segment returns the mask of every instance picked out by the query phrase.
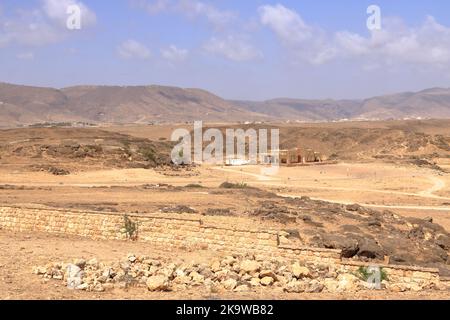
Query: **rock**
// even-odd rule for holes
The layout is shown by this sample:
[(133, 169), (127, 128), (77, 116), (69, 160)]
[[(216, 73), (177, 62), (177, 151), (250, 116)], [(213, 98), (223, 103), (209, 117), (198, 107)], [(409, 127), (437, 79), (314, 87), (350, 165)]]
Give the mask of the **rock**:
[(359, 290), (359, 286), (360, 280), (359, 278), (351, 274), (340, 274), (337, 279), (338, 281), (338, 291), (343, 292), (343, 291), (348, 292), (355, 292)]
[(128, 261), (132, 263), (134, 263), (137, 259), (135, 255), (133, 254), (129, 254), (128, 257)]
[(149, 291), (167, 291), (169, 288), (169, 281), (168, 277), (161, 275), (156, 275), (158, 276), (153, 276), (149, 277), (146, 283), (147, 287)]
[(105, 290), (102, 284), (99, 283), (95, 285), (93, 289), (93, 291), (97, 292), (101, 292), (105, 291)]
[(47, 268), (45, 267), (41, 267), (37, 266), (39, 267), (34, 267), (33, 270), (33, 274), (39, 275), (43, 275), (46, 274), (47, 270)]
[(90, 287), (89, 286), (87, 283), (83, 283), (75, 287), (76, 290), (86, 290)]
[(236, 292), (245, 292), (249, 291), (249, 287), (246, 285), (241, 285), (237, 286), (234, 290)]
[(211, 270), (212, 272), (216, 272), (220, 270), (221, 268), (221, 262), (217, 260), (214, 260), (211, 264), (211, 266), (210, 264)]
[(359, 247), (358, 240), (354, 239), (343, 236), (331, 234), (324, 234), (322, 237), (323, 244), (325, 248), (334, 249), (338, 249), (342, 250), (341, 256), (345, 258), (350, 258), (357, 254)]
[(97, 268), (98, 266), (98, 260), (95, 258), (93, 258), (89, 260), (85, 263), (89, 266), (93, 266), (91, 267)]
[(260, 279), (258, 278), (251, 278), (249, 282), (251, 286), (259, 286), (260, 284)]
[(299, 279), (311, 276), (310, 275), (310, 271), (307, 267), (301, 266), (297, 263), (295, 263), (292, 267), (292, 272), (294, 276), (298, 279)]
[(185, 272), (181, 269), (176, 269), (175, 272), (175, 276), (178, 277), (186, 276)]
[(303, 281), (293, 280), (287, 284), (283, 289), (283, 291), (290, 293), (300, 293), (305, 292), (306, 286), (304, 282)]
[(365, 257), (371, 259), (384, 259), (385, 253), (385, 252), (381, 246), (379, 246), (375, 240), (368, 238), (363, 238), (365, 239), (360, 239), (360, 241), (358, 241), (359, 249), (358, 253), (357, 254), (358, 256)]
[(226, 256), (222, 261), (221, 263), (223, 266), (230, 265), (230, 266), (234, 264), (237, 260), (232, 256)]
[(436, 237), (435, 243), (440, 247), (445, 250), (450, 250), (450, 236), (443, 234), (438, 234)]
[(360, 205), (356, 204), (349, 204), (351, 205), (346, 205), (345, 209), (348, 211), (355, 212), (357, 212), (361, 210), (363, 208)]
[(190, 283), (191, 281), (191, 277), (183, 275), (181, 275), (176, 277), (175, 277), (173, 281), (174, 283), (179, 284), (186, 284), (186, 285)]
[(271, 277), (266, 277), (262, 278), (260, 282), (261, 284), (261, 285), (265, 286), (269, 286), (273, 284), (275, 280)]
[(225, 269), (226, 270), (222, 270), (218, 271), (214, 274), (214, 278), (220, 281), (223, 281), (229, 278), (229, 275), (230, 271), (229, 271)]
[(63, 280), (64, 278), (65, 277), (61, 274), (55, 274), (54, 276), (53, 274), (53, 279), (58, 280)]
[(269, 277), (270, 277), (276, 280), (277, 278), (276, 274), (271, 270), (262, 270), (259, 275), (260, 278)]
[(237, 285), (237, 281), (233, 279), (228, 279), (224, 281), (223, 280), (222, 284), (225, 289), (230, 290), (234, 290)]
[(334, 293), (340, 291), (338, 290), (339, 286), (339, 281), (334, 280), (336, 279), (326, 278), (323, 282), (324, 288), (327, 292)]
[(86, 260), (82, 259), (77, 259), (74, 261), (74, 265), (75, 265), (81, 269), (85, 269), (84, 268), (86, 265)]
[(305, 291), (305, 292), (310, 293), (319, 293), (323, 291), (324, 285), (319, 282), (319, 281), (314, 279), (310, 281)]
[(204, 276), (195, 271), (194, 271), (189, 274), (190, 278), (191, 277), (194, 284), (200, 284), (204, 282), (205, 278)]
[(254, 273), (260, 270), (260, 265), (257, 261), (251, 260), (245, 260), (241, 262), (240, 267), (241, 271), (243, 271), (249, 273)]
[(368, 221), (368, 226), (379, 227), (383, 226), (382, 225), (381, 222), (377, 219), (372, 219)]

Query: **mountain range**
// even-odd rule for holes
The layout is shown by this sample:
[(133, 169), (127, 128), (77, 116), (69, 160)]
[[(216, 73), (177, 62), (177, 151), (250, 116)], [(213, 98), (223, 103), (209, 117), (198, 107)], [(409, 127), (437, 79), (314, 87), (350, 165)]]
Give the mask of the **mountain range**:
[(358, 100), (314, 100), (282, 98), (264, 101), (246, 101), (226, 100), (202, 89), (187, 89), (163, 86), (77, 86), (60, 89), (28, 86), (0, 83), (0, 126), (14, 126), (50, 122), (126, 123), (183, 122), (202, 120), (211, 122), (262, 121), (336, 121), (345, 119), (350, 120), (377, 120), (415, 118), (450, 118), (450, 88), (430, 88), (419, 92), (408, 92), (381, 96)]

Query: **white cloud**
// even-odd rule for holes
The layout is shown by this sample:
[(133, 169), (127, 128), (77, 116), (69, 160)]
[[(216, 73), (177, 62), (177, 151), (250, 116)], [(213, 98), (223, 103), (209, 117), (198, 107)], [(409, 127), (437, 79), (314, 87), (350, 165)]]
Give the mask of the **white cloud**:
[(327, 33), (320, 29), (307, 24), (298, 13), (278, 4), (261, 6), (258, 10), (261, 24), (271, 29), (282, 43), (288, 50), (294, 61), (303, 61), (313, 64), (322, 64), (336, 59), (355, 58), (361, 59), (361, 63), (366, 63), (372, 66), (399, 63), (422, 64), (437, 66), (450, 65), (450, 29), (440, 24), (432, 17), (427, 17), (426, 21), (419, 27), (411, 28), (407, 26), (399, 19), (384, 18), (382, 30), (373, 30), (368, 37), (347, 31), (341, 31), (333, 33)]
[(220, 10), (213, 6), (213, 5), (196, 0), (179, 0), (177, 6), (178, 11), (191, 18), (204, 17), (210, 23), (216, 27), (220, 28), (224, 26), (232, 21), (236, 18), (236, 14), (230, 11), (224, 10)]
[(271, 28), (284, 43), (290, 45), (295, 45), (311, 39), (313, 35), (313, 31), (296, 12), (289, 9), (280, 4), (273, 6), (269, 5), (261, 6), (258, 10), (260, 15), (260, 19), (262, 24)]
[(363, 37), (357, 34), (346, 32), (338, 32), (335, 37), (336, 46), (343, 56), (347, 55), (364, 57), (364, 58), (381, 60), (381, 62), (393, 63), (397, 62), (419, 64), (436, 65), (434, 66), (450, 65), (450, 29), (436, 22), (434, 18), (429, 16), (421, 26), (414, 28), (408, 28), (399, 21), (387, 19), (385, 24), (381, 30), (377, 31), (373, 31), (369, 37)]
[(43, 10), (50, 19), (64, 27), (66, 26), (66, 22), (68, 17), (67, 10), (69, 7), (75, 5), (79, 7), (81, 12), (81, 28), (88, 27), (95, 25), (96, 21), (96, 17), (95, 13), (88, 8), (85, 4), (79, 1), (73, 0), (42, 0)]
[(152, 15), (160, 13), (169, 10), (172, 4), (170, 0), (154, 0), (150, 1), (146, 0), (130, 0), (131, 5), (134, 7), (143, 9)]
[(163, 49), (161, 49), (161, 54), (163, 58), (171, 62), (180, 62), (185, 61), (187, 57), (189, 53), (190, 52), (186, 49), (182, 49), (178, 48), (174, 45), (172, 45), (167, 48)]
[(16, 57), (21, 60), (34, 60), (34, 53), (32, 52), (24, 52), (22, 53), (18, 53)]
[(230, 60), (241, 62), (244, 61), (254, 60), (262, 57), (262, 53), (248, 43), (244, 39), (240, 37), (229, 36), (224, 38), (218, 38), (214, 37), (211, 39), (204, 45), (204, 49), (208, 52), (215, 54), (220, 55)]
[(67, 6), (75, 4), (79, 5), (81, 9), (82, 28), (88, 28), (96, 23), (95, 13), (80, 1), (68, 0), (40, 0), (41, 6), (30, 10), (17, 9), (13, 15), (3, 15), (2, 20), (4, 21), (0, 25), (0, 46), (5, 46), (13, 44), (28, 46), (39, 46), (54, 43), (63, 40), (70, 35), (70, 31), (66, 27), (66, 20), (68, 16), (66, 12)]
[(198, 0), (129, 0), (132, 6), (146, 10), (148, 13), (153, 15), (164, 12), (170, 12), (182, 15), (191, 19), (204, 19), (215, 28), (219, 29), (223, 28), (237, 17), (237, 13), (227, 10), (221, 10), (209, 3)]
[(260, 21), (262, 25), (271, 29), (280, 40), (283, 45), (290, 49), (294, 60), (304, 60), (312, 64), (321, 64), (330, 60), (336, 55), (336, 51), (334, 47), (330, 45), (325, 33), (321, 30), (308, 25), (297, 12), (289, 9), (280, 4), (275, 5), (266, 5), (259, 7), (258, 11), (260, 16)]
[(134, 59), (132, 58), (141, 59), (148, 59), (151, 57), (151, 53), (149, 49), (144, 45), (137, 41), (132, 39), (131, 39), (122, 43), (117, 49), (117, 51), (120, 57), (126, 59)]

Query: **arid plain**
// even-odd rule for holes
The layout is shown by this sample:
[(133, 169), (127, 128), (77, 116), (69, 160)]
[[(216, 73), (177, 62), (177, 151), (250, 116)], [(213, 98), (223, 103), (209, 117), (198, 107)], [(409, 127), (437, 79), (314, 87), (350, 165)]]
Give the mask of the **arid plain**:
[[(302, 245), (340, 249), (347, 248), (336, 240), (330, 245), (326, 240), (326, 234), (362, 236), (369, 234), (373, 242), (371, 254), (362, 254), (362, 244), (351, 257), (359, 261), (382, 260), (390, 256), (393, 263), (438, 268), (444, 278), (449, 276), (450, 186), (450, 121), (434, 121), (430, 120), (309, 124), (269, 124), (281, 128), (281, 144), (287, 147), (313, 148), (332, 161), (295, 166), (282, 166), (274, 177), (262, 174), (260, 166), (223, 166), (201, 165), (179, 168), (168, 165), (167, 155), (171, 148), (170, 135), (175, 128), (182, 127), (190, 129), (189, 125), (154, 125), (106, 126), (87, 128), (20, 128), (0, 131), (0, 200), (3, 206), (45, 208), (145, 215), (155, 213), (221, 217), (241, 227), (295, 231)], [(322, 291), (314, 292), (290, 292), (281, 286), (255, 286), (241, 292), (210, 288), (175, 290), (171, 292), (149, 292), (138, 285), (96, 292), (68, 290), (60, 280), (41, 278), (32, 274), (32, 268), (53, 262), (95, 258), (104, 261), (116, 261), (132, 253), (163, 260), (203, 263), (208, 264), (222, 254), (208, 249), (170, 248), (138, 241), (96, 240), (74, 236), (37, 232), (23, 233), (0, 229), (0, 299), (49, 299), (163, 298), (279, 298), (296, 299), (347, 298), (365, 299), (380, 298), (449, 298), (449, 290), (393, 291), (360, 290), (345, 292)], [(415, 228), (428, 228), (421, 221), (429, 223), (435, 239), (424, 238), (411, 231)], [(365, 221), (350, 214), (366, 210), (378, 218), (379, 222)], [(390, 216), (401, 217), (406, 224), (393, 227), (388, 224)], [(209, 124), (222, 127), (226, 124)]]

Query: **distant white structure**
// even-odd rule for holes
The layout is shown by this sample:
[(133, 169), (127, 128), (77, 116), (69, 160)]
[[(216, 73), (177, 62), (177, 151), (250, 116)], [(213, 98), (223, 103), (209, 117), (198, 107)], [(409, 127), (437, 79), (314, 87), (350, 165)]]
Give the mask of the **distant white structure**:
[(229, 158), (231, 159), (226, 159), (225, 164), (227, 166), (238, 166), (249, 165), (250, 163), (250, 161), (245, 159), (241, 159)]

